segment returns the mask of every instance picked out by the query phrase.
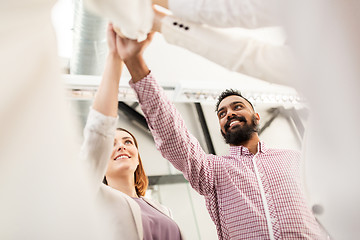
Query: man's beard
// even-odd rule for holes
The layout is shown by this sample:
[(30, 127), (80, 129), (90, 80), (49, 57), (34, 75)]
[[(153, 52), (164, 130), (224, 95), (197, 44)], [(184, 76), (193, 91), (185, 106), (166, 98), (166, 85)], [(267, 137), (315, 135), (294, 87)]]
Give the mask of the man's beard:
[[(226, 143), (229, 144), (238, 146), (245, 142), (249, 140), (253, 134), (253, 133), (258, 132), (258, 125), (256, 124), (256, 120), (255, 113), (252, 117), (251, 124), (248, 124), (246, 119), (242, 115), (241, 117), (235, 116), (228, 120), (224, 127), (226, 132), (221, 131)], [(242, 126), (239, 125), (234, 127), (234, 128), (229, 131), (228, 130), (230, 126), (230, 121), (234, 119), (241, 121), (239, 122), (244, 122), (244, 125)]]

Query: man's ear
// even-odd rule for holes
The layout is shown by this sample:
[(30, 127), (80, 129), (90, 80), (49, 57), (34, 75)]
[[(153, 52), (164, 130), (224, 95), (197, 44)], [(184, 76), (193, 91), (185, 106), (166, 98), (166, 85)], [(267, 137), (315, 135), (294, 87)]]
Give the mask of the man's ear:
[(257, 122), (257, 124), (259, 124), (260, 118), (259, 114), (257, 113), (254, 114)]

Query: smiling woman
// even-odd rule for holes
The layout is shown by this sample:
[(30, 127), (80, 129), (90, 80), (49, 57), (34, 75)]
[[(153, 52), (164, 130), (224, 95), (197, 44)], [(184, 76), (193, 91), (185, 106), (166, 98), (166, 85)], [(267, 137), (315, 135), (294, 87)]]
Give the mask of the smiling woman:
[[(100, 84), (84, 130), (84, 141), (82, 149), (82, 157), (90, 169), (93, 189), (93, 193), (97, 195), (102, 212), (101, 218), (105, 221), (111, 239), (169, 239), (178, 240), (183, 239), (178, 226), (172, 219), (169, 209), (151, 200), (144, 197), (148, 182), (138, 150), (138, 144), (135, 136), (125, 129), (120, 128), (116, 129), (117, 119), (118, 93), (122, 64), (122, 60), (118, 53), (118, 45), (123, 41), (114, 31), (113, 27), (110, 23), (107, 32), (109, 52)], [(148, 40), (140, 44), (148, 44)]]
[[(144, 196), (148, 185), (148, 179), (145, 173), (142, 162), (141, 158), (138, 151), (138, 144), (136, 139), (134, 135), (127, 130), (122, 128), (118, 128), (115, 134), (114, 145), (112, 155), (109, 161), (108, 167), (105, 175), (103, 181), (104, 184), (109, 185), (114, 188), (114, 184), (118, 178), (124, 177), (124, 173), (130, 172), (126, 175), (134, 175), (135, 188), (136, 194), (131, 194), (132, 192), (130, 188), (130, 195), (139, 196)], [(125, 190), (121, 191), (124, 192)]]

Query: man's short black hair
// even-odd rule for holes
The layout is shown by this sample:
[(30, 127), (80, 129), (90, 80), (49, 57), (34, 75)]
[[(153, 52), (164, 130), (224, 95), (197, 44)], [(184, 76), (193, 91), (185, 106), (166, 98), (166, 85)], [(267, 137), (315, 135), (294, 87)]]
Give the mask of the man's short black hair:
[(231, 96), (235, 95), (240, 97), (246, 100), (251, 106), (254, 111), (255, 111), (253, 104), (238, 91), (233, 89), (227, 89), (221, 93), (218, 98), (218, 100), (216, 104), (216, 108), (215, 110), (217, 113), (218, 109), (218, 108), (222, 100), (229, 96)]

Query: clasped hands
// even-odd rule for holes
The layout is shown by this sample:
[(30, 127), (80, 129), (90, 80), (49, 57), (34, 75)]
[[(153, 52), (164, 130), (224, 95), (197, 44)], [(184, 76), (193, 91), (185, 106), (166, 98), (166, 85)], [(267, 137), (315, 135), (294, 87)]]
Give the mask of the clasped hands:
[(153, 38), (154, 32), (149, 33), (147, 37), (144, 41), (139, 42), (136, 40), (129, 39), (122, 35), (120, 29), (115, 28), (112, 23), (109, 23), (107, 30), (107, 41), (109, 50), (109, 54), (112, 54), (119, 57), (125, 63), (131, 61), (135, 58), (142, 57), (143, 52), (149, 44)]

